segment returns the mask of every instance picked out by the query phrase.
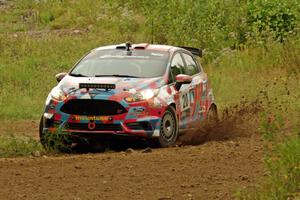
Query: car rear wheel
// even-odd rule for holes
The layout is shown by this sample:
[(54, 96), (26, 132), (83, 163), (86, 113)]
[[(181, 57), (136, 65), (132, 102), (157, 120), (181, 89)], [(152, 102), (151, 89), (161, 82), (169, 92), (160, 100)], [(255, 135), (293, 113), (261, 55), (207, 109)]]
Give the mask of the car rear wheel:
[(178, 137), (178, 121), (175, 110), (173, 107), (169, 107), (165, 112), (162, 118), (160, 128), (160, 135), (158, 141), (160, 146), (163, 147), (169, 147), (173, 145), (176, 141)]

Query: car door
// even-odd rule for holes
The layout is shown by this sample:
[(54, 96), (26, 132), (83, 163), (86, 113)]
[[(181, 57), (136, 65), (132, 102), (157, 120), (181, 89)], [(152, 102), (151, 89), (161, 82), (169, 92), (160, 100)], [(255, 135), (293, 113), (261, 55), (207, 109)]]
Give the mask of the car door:
[(180, 52), (175, 52), (177, 53), (174, 53), (172, 58), (171, 61), (169, 73), (169, 78), (168, 82), (176, 105), (176, 110), (179, 121), (179, 125), (181, 128), (183, 124), (182, 117), (182, 111), (186, 102), (183, 102), (183, 99), (182, 94), (185, 93), (185, 89), (181, 86), (180, 90), (177, 90), (175, 86), (176, 80), (176, 76), (180, 74), (183, 74), (183, 69), (184, 65), (185, 65), (181, 55)]
[(193, 60), (192, 56), (186, 53), (182, 52), (181, 54), (184, 62), (183, 70), (183, 74), (185, 74), (193, 77), (192, 80), (193, 81), (189, 84), (184, 84), (180, 90), (181, 94), (180, 94), (182, 113), (181, 113), (183, 125), (182, 127), (184, 128), (188, 128), (188, 125), (192, 122), (197, 119), (197, 115), (195, 116), (197, 102), (196, 99), (197, 99), (199, 95), (197, 91), (197, 81), (199, 78), (198, 76), (199, 70), (195, 64), (194, 60)]
[(195, 121), (203, 118), (206, 111), (206, 107), (207, 85), (207, 79), (206, 75), (198, 64), (193, 56), (184, 52), (183, 51), (182, 55), (184, 62), (183, 73), (189, 75), (193, 77), (191, 84), (187, 85), (186, 87), (185, 93), (187, 93), (188, 94), (186, 99), (188, 100), (188, 112), (185, 113), (186, 119), (185, 118), (186, 124), (186, 126)]
[(210, 107), (210, 103), (211, 103), (213, 98), (210, 87), (207, 74), (204, 71), (201, 65), (195, 60), (200, 70), (200, 77), (199, 92), (201, 97), (198, 100), (200, 107), (198, 111), (199, 113), (199, 119), (204, 119), (206, 116)]
[[(206, 100), (207, 92), (207, 76), (203, 71), (201, 67), (192, 55), (182, 52), (175, 52), (171, 60), (169, 75), (169, 83), (175, 102), (177, 115), (179, 119), (179, 125), (181, 129), (187, 128), (192, 122), (201, 119), (203, 119), (207, 110)], [(176, 76), (180, 74), (184, 74), (192, 76), (192, 82), (189, 84), (182, 84), (179, 90), (175, 89)]]
[(187, 125), (194, 119), (190, 117), (194, 113), (195, 97), (195, 93), (194, 88), (192, 84), (182, 84), (179, 90), (175, 87), (176, 77), (176, 76), (180, 74), (184, 74), (194, 76), (195, 73), (199, 71), (200, 70), (195, 71), (194, 66), (190, 65), (190, 63), (188, 59), (186, 63), (183, 58), (182, 52), (178, 52), (176, 53), (175, 53), (171, 61), (170, 71), (169, 76), (169, 83), (172, 89), (172, 91), (176, 105), (176, 109), (179, 120), (179, 124), (180, 128), (187, 128)]

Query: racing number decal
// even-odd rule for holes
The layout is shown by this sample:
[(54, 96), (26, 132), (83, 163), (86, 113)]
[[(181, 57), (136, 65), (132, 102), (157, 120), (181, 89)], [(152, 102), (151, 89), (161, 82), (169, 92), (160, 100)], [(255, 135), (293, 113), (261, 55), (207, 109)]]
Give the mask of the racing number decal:
[(189, 108), (189, 100), (188, 93), (184, 93), (186, 94), (183, 94), (181, 98), (182, 106), (182, 111), (183, 111)]
[(184, 111), (190, 108), (191, 103), (193, 103), (194, 99), (194, 93), (192, 89), (191, 91), (184, 93), (181, 95), (181, 100), (180, 98), (181, 104), (181, 111)]

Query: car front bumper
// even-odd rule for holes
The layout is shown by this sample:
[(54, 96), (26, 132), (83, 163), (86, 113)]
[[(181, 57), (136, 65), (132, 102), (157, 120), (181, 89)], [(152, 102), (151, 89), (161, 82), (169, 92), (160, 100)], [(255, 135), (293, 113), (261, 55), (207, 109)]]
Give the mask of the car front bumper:
[(44, 133), (48, 132), (52, 133), (58, 131), (65, 134), (75, 135), (80, 135), (81, 137), (90, 136), (96, 136), (115, 135), (115, 136), (151, 138), (159, 136), (160, 128), (161, 118), (165, 110), (165, 106), (155, 104), (153, 99), (150, 101), (145, 101), (128, 104), (124, 102), (119, 103), (127, 110), (124, 113), (105, 116), (89, 115), (78, 115), (74, 113), (70, 114), (62, 112), (62, 106), (67, 102), (61, 102), (51, 101), (46, 107), (43, 117), (43, 126), (42, 130)]

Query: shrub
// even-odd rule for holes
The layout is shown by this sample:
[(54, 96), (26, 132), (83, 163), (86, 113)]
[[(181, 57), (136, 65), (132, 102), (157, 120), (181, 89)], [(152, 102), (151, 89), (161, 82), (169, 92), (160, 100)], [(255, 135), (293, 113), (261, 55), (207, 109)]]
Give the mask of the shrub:
[(257, 1), (249, 1), (247, 10), (248, 14), (247, 18), (248, 20), (248, 24), (250, 28), (250, 33), (251, 37), (257, 40), (261, 39), (265, 39), (269, 37), (273, 38), (274, 40), (282, 42), (287, 39), (288, 36), (292, 34), (296, 34), (297, 20), (297, 12), (299, 15), (299, 5), (300, 5), (298, 1), (293, 1), (271, 0), (259, 0)]

